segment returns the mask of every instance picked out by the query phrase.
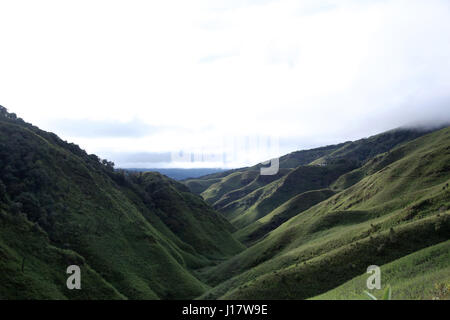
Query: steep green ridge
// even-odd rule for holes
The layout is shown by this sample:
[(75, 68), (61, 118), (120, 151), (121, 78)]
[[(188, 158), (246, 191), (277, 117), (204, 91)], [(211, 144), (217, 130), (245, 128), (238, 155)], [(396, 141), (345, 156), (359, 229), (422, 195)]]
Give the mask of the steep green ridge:
[[(48, 235), (37, 225), (32, 223), (23, 215), (12, 216), (6, 213), (3, 204), (0, 213), (0, 268), (1, 272), (0, 293), (0, 299), (122, 299), (126, 298), (88, 265), (83, 257), (70, 250), (58, 248), (49, 244)], [(80, 266), (82, 275), (82, 290), (67, 290), (65, 286), (67, 276), (64, 272), (68, 266), (75, 264)]]
[(214, 287), (203, 298), (250, 299), (264, 299), (309, 298), (328, 291), (365, 272), (366, 267), (372, 264), (383, 265), (426, 247), (448, 240), (450, 232), (450, 219), (448, 209), (450, 205), (450, 128), (445, 128), (399, 146), (377, 158), (371, 165), (373, 169), (367, 170), (368, 174), (346, 189), (291, 218), (248, 249), (217, 266), (203, 270), (200, 277)]
[[(224, 182), (232, 176), (236, 179), (235, 173), (240, 172), (241, 176), (243, 172), (252, 171), (255, 177), (257, 178), (256, 174), (260, 172), (260, 168), (264, 165), (258, 164), (254, 166), (236, 169), (203, 176), (195, 179), (187, 179), (182, 182), (188, 186), (192, 192), (203, 195), (206, 201), (210, 197), (210, 193), (214, 194), (219, 193), (223, 195), (230, 191), (237, 190), (230, 187), (228, 183)], [(344, 145), (344, 143), (342, 144), (323, 147), (308, 150), (304, 150), (293, 152), (279, 158), (280, 173), (275, 176), (279, 178), (288, 173), (292, 169), (302, 165), (306, 165), (336, 150)], [(264, 180), (259, 180), (257, 184), (259, 187), (274, 181), (269, 176)], [(245, 187), (244, 182), (237, 185), (238, 189)], [(253, 186), (249, 186), (249, 190), (254, 191)], [(254, 183), (254, 180), (248, 181), (247, 179), (247, 183)], [(245, 196), (249, 192), (245, 192), (240, 197)], [(226, 189), (225, 191), (221, 191), (222, 188)], [(214, 190), (208, 190), (210, 187)], [(217, 185), (211, 187), (215, 183)]]
[[(423, 249), (394, 261), (381, 267), (382, 288), (379, 290), (374, 289), (370, 292), (380, 299), (384, 288), (389, 285), (392, 289), (392, 299), (410, 300), (439, 299), (450, 299), (450, 240)], [(368, 299), (367, 295), (362, 290), (371, 291), (366, 288), (367, 274), (363, 274), (324, 294), (312, 298), (316, 300)]]
[(229, 204), (220, 210), (238, 229), (243, 228), (263, 217), (282, 204), (293, 197), (301, 193), (308, 191), (326, 188), (340, 176), (345, 173), (355, 168), (355, 164), (344, 160), (340, 160), (325, 166), (300, 166), (293, 170), (283, 177), (265, 186), (258, 189), (246, 196)]
[[(264, 216), (291, 197), (305, 191), (329, 187), (330, 182), (318, 184), (316, 180), (318, 175), (329, 175), (330, 167), (334, 170), (337, 164), (341, 163), (341, 168), (335, 171), (335, 180), (344, 173), (342, 163), (346, 164), (346, 170), (350, 171), (364, 165), (379, 154), (389, 151), (396, 146), (421, 136), (432, 130), (400, 128), (392, 130), (367, 138), (319, 148), (294, 152), (280, 158), (280, 172), (274, 176), (262, 176), (258, 174), (261, 164), (246, 168), (236, 169), (194, 179), (189, 179), (183, 182), (194, 192), (201, 194), (203, 198), (221, 212), (238, 228), (242, 228)], [(333, 190), (342, 189), (358, 181), (358, 175), (362, 172), (354, 172), (346, 178), (333, 183)], [(302, 187), (297, 187), (298, 177), (303, 183)], [(316, 168), (320, 166), (327, 167), (326, 169)], [(276, 191), (280, 187), (285, 190)], [(292, 175), (291, 179), (285, 177)], [(310, 186), (305, 188), (309, 182)], [(303, 171), (299, 175), (298, 171)], [(353, 179), (353, 183), (348, 179)]]
[(363, 163), (379, 154), (386, 152), (401, 144), (415, 139), (433, 131), (433, 129), (398, 128), (386, 132), (352, 142), (347, 142), (338, 148), (320, 158), (314, 160), (310, 163), (313, 164), (326, 163), (331, 160), (340, 159), (344, 158), (348, 161), (354, 161), (361, 165)]
[[(211, 264), (216, 259), (224, 259), (242, 250), (242, 245), (230, 235), (234, 228), (199, 197), (190, 193), (184, 185), (154, 173), (130, 174), (113, 171), (111, 163), (99, 159), (94, 155), (88, 155), (77, 146), (63, 141), (53, 134), (42, 131), (18, 118), (0, 107), (0, 240), (0, 275), (0, 298), (26, 298), (37, 297), (49, 299), (81, 298), (184, 299), (199, 296), (208, 287), (193, 275), (193, 269)], [(65, 286), (66, 268), (71, 264), (78, 264), (82, 269), (82, 290), (69, 291)]]
[(208, 187), (208, 189), (201, 193), (204, 200), (211, 204), (215, 202), (220, 199), (223, 195), (232, 190), (240, 188), (252, 182), (259, 173), (258, 171), (238, 171), (234, 172)]
[[(296, 264), (277, 270), (272, 273), (267, 273), (243, 284), (242, 286), (225, 293), (221, 298), (228, 299), (303, 299), (312, 297), (319, 293), (327, 291), (363, 272), (375, 259), (378, 264), (382, 265), (428, 246), (447, 240), (450, 229), (448, 220), (450, 215), (446, 214), (443, 218), (425, 219), (419, 223), (406, 224), (397, 228), (395, 243), (390, 239), (389, 232), (380, 233), (374, 240), (364, 239), (306, 260), (303, 264)], [(435, 231), (436, 225), (444, 224), (443, 230)], [(384, 251), (380, 251), (373, 257), (373, 253), (382, 246)]]
[[(410, 300), (439, 299), (450, 299), (450, 240), (423, 249), (394, 261), (385, 265), (380, 266), (381, 270), (382, 290), (371, 290), (371, 293), (380, 299), (384, 288), (388, 285), (392, 287), (392, 299)], [(369, 291), (366, 287), (366, 282), (369, 274), (363, 274), (324, 294), (312, 298), (316, 300), (368, 299), (367, 295), (363, 293), (364, 290)]]
[(215, 173), (210, 174), (196, 178), (192, 179), (185, 179), (181, 181), (188, 186), (192, 192), (197, 193), (195, 194), (200, 194), (205, 191), (208, 187), (217, 182), (218, 182), (223, 178), (235, 172), (240, 171), (244, 171), (249, 168), (242, 168), (238, 169), (233, 169)]
[(328, 189), (322, 189), (320, 190), (308, 191), (295, 196), (278, 207), (266, 216), (239, 230), (234, 234), (237, 239), (244, 243), (250, 244), (256, 242), (268, 233), (276, 228), (286, 221), (316, 204), (321, 202), (332, 196), (334, 192)]
[(221, 181), (221, 178), (213, 178), (209, 179), (201, 178), (199, 179), (190, 179), (183, 181), (188, 188), (194, 193), (196, 194), (200, 194), (210, 186), (215, 183)]
[(267, 185), (272, 182), (277, 180), (283, 177), (293, 170), (291, 169), (283, 169), (281, 168), (277, 174), (273, 175), (261, 175), (254, 171), (256, 175), (255, 179), (241, 188), (236, 189), (224, 194), (220, 199), (213, 203), (214, 208), (220, 210), (224, 208), (229, 204), (244, 197), (249, 194), (258, 189)]
[(242, 249), (242, 245), (237, 241), (230, 237), (230, 233), (235, 231), (234, 227), (227, 222), (225, 218), (218, 214), (199, 197), (191, 193), (186, 186), (174, 180), (172, 180), (158, 173), (152, 174), (143, 174), (136, 177), (137, 183), (146, 193), (152, 199), (153, 203), (147, 205), (152, 207), (154, 211), (167, 227), (184, 242), (192, 245), (196, 251), (209, 258), (221, 258), (232, 255)]

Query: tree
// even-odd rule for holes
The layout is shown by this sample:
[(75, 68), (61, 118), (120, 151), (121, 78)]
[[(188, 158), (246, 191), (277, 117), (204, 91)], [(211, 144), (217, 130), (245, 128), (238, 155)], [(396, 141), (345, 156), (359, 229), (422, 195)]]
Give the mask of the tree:
[(110, 170), (114, 170), (114, 164), (115, 166), (114, 162), (110, 161), (106, 160), (108, 159), (103, 159), (101, 163), (105, 166)]
[(8, 113), (6, 108), (0, 105), (0, 115), (6, 116)]
[(22, 208), (22, 204), (19, 202), (14, 202), (11, 207), (11, 210), (14, 215), (17, 215), (21, 213)]
[(35, 196), (35, 195), (29, 192), (23, 192), (15, 199), (17, 202), (22, 204), (22, 208), (25, 213), (27, 214), (30, 219), (34, 221), (38, 219), (42, 215), (42, 211), (41, 206), (39, 201)]
[(94, 154), (90, 154), (89, 157), (90, 159), (97, 163), (101, 161), (100, 160), (98, 156)]
[(2, 181), (0, 179), (0, 198), (1, 200), (5, 200), (6, 198), (6, 187)]

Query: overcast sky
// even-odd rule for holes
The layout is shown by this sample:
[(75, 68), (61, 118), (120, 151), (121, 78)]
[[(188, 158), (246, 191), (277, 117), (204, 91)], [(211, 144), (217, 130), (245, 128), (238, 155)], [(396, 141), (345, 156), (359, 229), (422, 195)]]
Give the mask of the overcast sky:
[[(57, 133), (64, 139), (78, 144), (89, 152), (112, 160), (123, 167), (188, 166), (238, 166), (260, 162), (276, 154), (360, 138), (409, 123), (430, 123), (450, 121), (450, 0), (306, 0), (302, 1), (264, 0), (117, 1), (111, 0), (45, 1), (0, 0), (0, 104), (43, 129)], [(170, 163), (174, 152), (180, 155), (194, 153), (199, 163)], [(279, 140), (279, 148), (264, 148), (274, 142)]]

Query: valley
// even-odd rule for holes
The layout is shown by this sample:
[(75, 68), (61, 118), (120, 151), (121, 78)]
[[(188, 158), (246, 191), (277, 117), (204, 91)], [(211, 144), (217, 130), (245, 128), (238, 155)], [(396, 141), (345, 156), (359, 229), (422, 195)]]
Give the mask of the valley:
[[(450, 126), (432, 129), (399, 128), (360, 140), (290, 153), (280, 158), (280, 171), (274, 176), (260, 176), (261, 165), (211, 173), (203, 176), (177, 181), (159, 173), (114, 169), (112, 163), (87, 153), (75, 144), (64, 141), (54, 134), (39, 129), (1, 107), (0, 112), (0, 299), (297, 299), (364, 299), (365, 272), (369, 265), (379, 265), (392, 289), (394, 299), (448, 299), (450, 278), (450, 187)], [(82, 290), (66, 289), (66, 268), (70, 265), (79, 265), (82, 273)]]

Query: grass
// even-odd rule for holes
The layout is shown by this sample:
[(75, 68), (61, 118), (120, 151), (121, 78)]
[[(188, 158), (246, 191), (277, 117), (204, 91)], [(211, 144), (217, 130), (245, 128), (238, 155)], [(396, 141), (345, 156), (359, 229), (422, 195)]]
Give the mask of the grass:
[[(186, 186), (155, 173), (133, 174), (114, 172), (109, 165), (102, 164), (96, 156), (87, 154), (76, 146), (63, 141), (54, 135), (15, 119), (0, 118), (0, 208), (1, 214), (0, 251), (7, 259), (0, 259), (0, 271), (7, 279), (0, 282), (0, 297), (7, 299), (25, 299), (29, 298), (52, 299), (78, 298), (107, 299), (111, 298), (148, 299), (190, 299), (202, 294), (208, 287), (195, 276), (194, 269), (207, 266), (240, 252), (244, 247), (230, 235), (235, 229), (198, 196), (190, 193)], [(82, 290), (69, 292), (65, 289), (66, 269), (73, 259), (82, 265)], [(21, 272), (21, 265), (24, 257), (26, 274)]]
[(368, 237), (359, 240), (333, 247), (329, 244), (320, 248), (325, 250), (309, 251), (305, 249), (288, 253), (266, 262), (220, 284), (202, 296), (203, 298), (224, 299), (303, 299), (310, 298), (332, 289), (364, 272), (367, 266), (374, 264), (382, 265), (423, 248), (446, 240), (450, 228), (447, 215), (447, 221), (444, 227), (436, 234), (435, 225), (442, 223), (443, 218), (431, 217), (419, 222), (412, 222), (397, 229), (397, 242), (392, 242), (389, 235), (389, 231), (385, 231), (372, 238)]
[[(424, 130), (406, 129), (395, 129), (367, 138), (358, 140), (353, 142), (349, 142), (306, 150), (296, 151), (280, 157), (280, 169), (282, 176), (292, 169), (302, 166), (318, 164), (335, 160), (346, 159), (354, 161), (362, 164), (379, 154), (389, 151), (396, 146), (424, 135), (429, 132)], [(205, 192), (205, 198), (215, 197), (213, 203), (221, 199), (215, 195), (219, 194), (223, 196), (230, 193), (230, 197), (225, 197), (226, 201), (223, 203), (217, 203), (219, 210), (231, 200), (234, 201), (245, 196), (250, 192), (255, 190), (255, 186), (262, 187), (272, 182), (272, 179), (268, 178), (260, 179), (257, 184), (252, 184), (253, 180), (246, 184), (233, 182), (236, 184), (222, 183), (226, 179), (239, 177), (234, 173), (250, 171), (259, 172), (261, 164), (250, 167), (235, 169), (223, 172), (208, 175), (194, 179), (187, 179), (183, 182), (190, 188), (192, 192), (199, 194)], [(237, 194), (231, 192), (241, 190)], [(206, 190), (211, 186), (211, 190)], [(278, 174), (277, 178), (281, 178)]]
[(248, 184), (252, 182), (259, 173), (258, 171), (237, 171), (239, 172), (234, 172), (217, 182), (213, 184), (201, 194), (204, 200), (211, 204), (215, 202), (228, 192), (232, 190), (237, 189)]
[(271, 231), (276, 229), (280, 225), (294, 216), (306, 210), (316, 204), (332, 196), (334, 192), (328, 189), (324, 189), (320, 190), (315, 190), (302, 193), (290, 199), (262, 218), (239, 230), (234, 233), (235, 237), (242, 242), (248, 244), (253, 244)]
[[(403, 145), (382, 156), (379, 161), (386, 164), (379, 166), (377, 171), (362, 178), (359, 182), (293, 217), (272, 231), (263, 239), (229, 260), (204, 272), (201, 277), (213, 287), (203, 298), (228, 298), (233, 299), (248, 298), (263, 299), (308, 298), (335, 287), (363, 272), (369, 264), (384, 264), (425, 247), (448, 239), (449, 227), (448, 213), (442, 212), (442, 208), (448, 208), (450, 204), (449, 175), (449, 161), (450, 129), (446, 128)], [(377, 252), (375, 261), (371, 261), (372, 252)], [(390, 160), (391, 154), (398, 155), (394, 161)], [(309, 277), (315, 281), (309, 283)], [(291, 283), (300, 286), (294, 288)]]
[[(392, 299), (414, 300), (445, 299), (450, 299), (450, 239), (443, 242), (418, 251), (387, 264), (381, 266), (382, 286), (382, 290), (371, 290), (370, 292), (378, 298), (382, 297), (383, 291), (388, 283), (392, 289)], [(363, 292), (366, 288), (367, 274), (362, 274), (332, 290), (316, 297), (312, 299), (320, 300), (367, 299)]]
[[(297, 195), (308, 191), (326, 188), (342, 174), (354, 168), (353, 164), (345, 162), (334, 164), (327, 166), (300, 166), (283, 177), (241, 199), (236, 201), (238, 209), (234, 209), (233, 216), (230, 220), (235, 227), (241, 229), (265, 216), (288, 200)], [(226, 207), (221, 210), (227, 215), (230, 208)]]
[(212, 205), (218, 210), (225, 212), (224, 208), (228, 206), (227, 205), (248, 195), (254, 191), (259, 189), (283, 177), (293, 170), (291, 169), (285, 169), (281, 168), (277, 174), (273, 175), (262, 175), (258, 174), (253, 181), (247, 184), (243, 187), (236, 189), (226, 193), (218, 200)]

